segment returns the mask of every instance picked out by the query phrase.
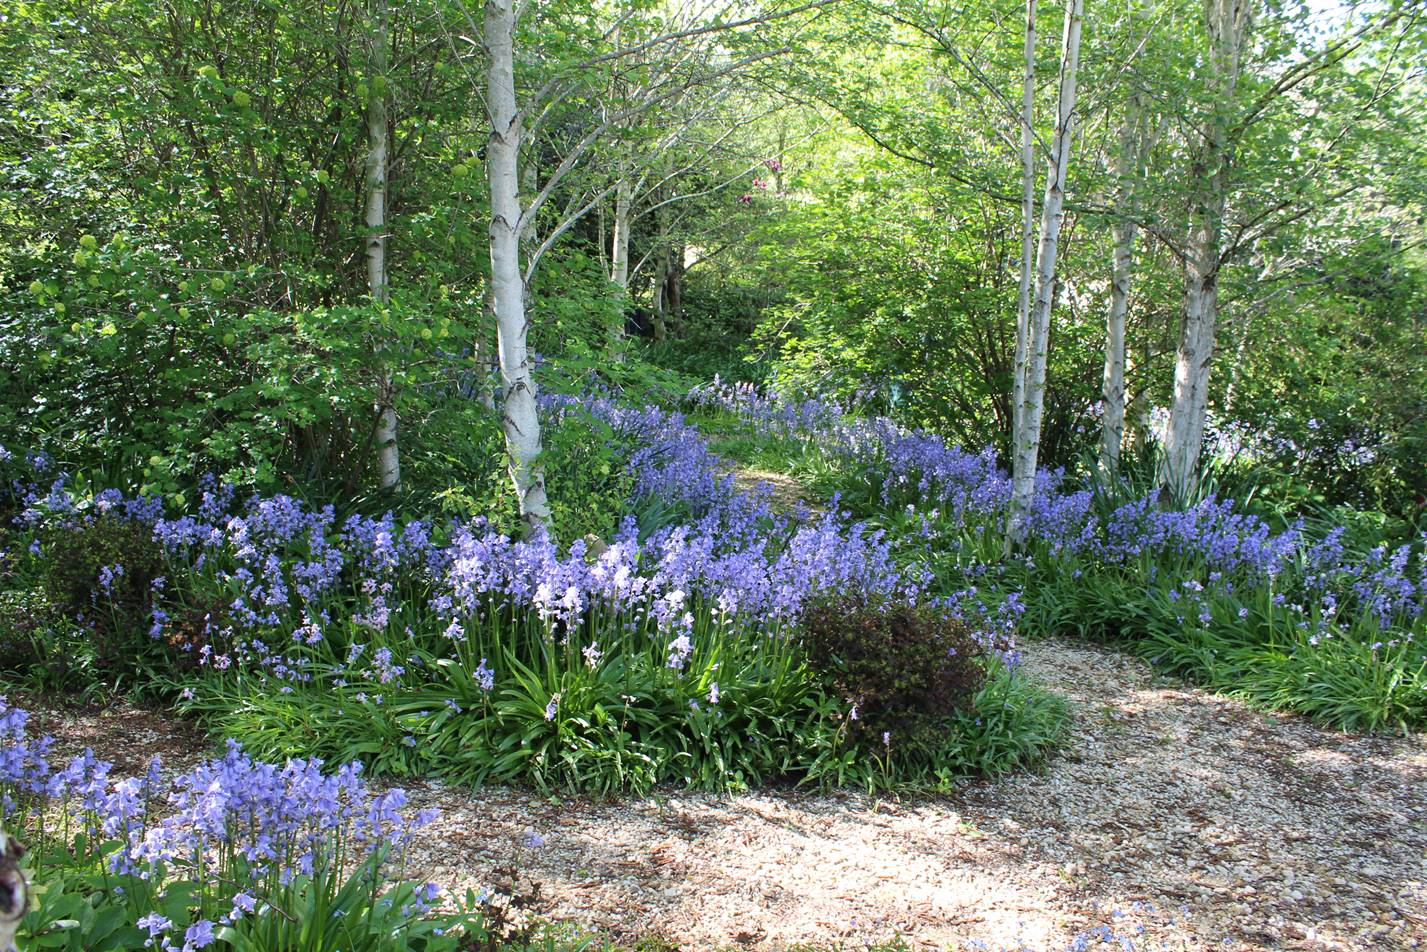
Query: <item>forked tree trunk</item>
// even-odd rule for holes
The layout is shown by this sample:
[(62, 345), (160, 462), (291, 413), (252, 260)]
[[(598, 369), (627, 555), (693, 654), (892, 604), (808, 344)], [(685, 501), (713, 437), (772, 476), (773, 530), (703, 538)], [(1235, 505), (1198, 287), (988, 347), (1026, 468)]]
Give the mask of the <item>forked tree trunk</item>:
[(1176, 359), (1173, 397), (1164, 443), (1164, 485), (1177, 501), (1188, 500), (1199, 466), (1207, 414), (1210, 372), (1215, 342), (1218, 302), (1218, 282), (1222, 259), (1222, 230), (1227, 198), (1227, 174), (1230, 157), (1227, 106), (1232, 101), (1239, 76), (1244, 41), (1252, 22), (1252, 0), (1206, 0), (1204, 9), (1210, 46), (1207, 84), (1211, 107), (1191, 165), (1192, 189), (1189, 241), (1184, 258), (1185, 282), (1184, 308)]
[[(384, 309), (389, 301), (387, 269), (386, 203), (388, 168), (388, 123), (385, 82), (388, 56), (388, 0), (373, 0), (374, 31), (371, 41), (371, 72), (367, 108), (368, 149), (365, 178), (364, 248), (368, 289), (374, 304)], [(395, 488), (401, 482), (394, 386), (389, 367), (382, 367), (378, 381), (376, 431), (374, 437), (377, 454), (378, 486), (385, 491)]]
[(1020, 437), (1013, 449), (1012, 495), (1006, 534), (1006, 551), (1011, 552), (1025, 540), (1026, 520), (1033, 499), (1044, 403), (1050, 320), (1055, 287), (1055, 266), (1059, 234), (1064, 214), (1065, 185), (1072, 139), (1083, 0), (1071, 0), (1066, 14), (1061, 57), (1056, 131), (1052, 146), (1042, 213), (1037, 268), (1036, 294), (1030, 316), (1024, 402), (1020, 415)]
[(487, 101), (490, 135), (487, 150), (491, 219), (489, 231), (492, 281), (502, 393), (502, 420), (511, 474), (522, 518), (529, 529), (547, 528), (550, 517), (541, 460), (541, 434), (527, 342), (528, 326), (520, 258), (522, 210), (519, 198), (519, 159), (522, 125), (516, 97), (514, 70), (514, 0), (485, 0), (484, 43), (488, 59)]
[(1103, 411), (1100, 453), (1101, 478), (1111, 479), (1117, 474), (1124, 435), (1126, 402), (1125, 376), (1126, 364), (1126, 318), (1132, 275), (1137, 227), (1133, 218), (1134, 213), (1139, 162), (1139, 138), (1140, 106), (1139, 97), (1135, 94), (1127, 104), (1121, 132), (1116, 166), (1118, 219), (1115, 224), (1110, 306), (1107, 314), (1105, 356), (1102, 393)]
[(1027, 0), (1026, 14), (1022, 119), (1021, 126), (1022, 200), (1021, 261), (1011, 414), (1013, 452), (1020, 442), (1022, 433), (1021, 413), (1025, 398), (1025, 386), (1029, 336), (1029, 320), (1035, 258), (1035, 212), (1034, 93), (1035, 21), (1037, 0)]

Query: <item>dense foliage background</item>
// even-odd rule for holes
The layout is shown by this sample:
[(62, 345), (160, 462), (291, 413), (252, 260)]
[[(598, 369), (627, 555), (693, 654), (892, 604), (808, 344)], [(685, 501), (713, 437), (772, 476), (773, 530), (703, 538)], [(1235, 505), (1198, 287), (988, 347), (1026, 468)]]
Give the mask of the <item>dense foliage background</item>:
[[(1427, 23), (1416, 4), (1141, 1), (1105, 6), (885, 1), (812, 4), (350, 0), (33, 0), (0, 4), (0, 681), (37, 696), (141, 698), (244, 745), (187, 773), (116, 779), (90, 754), (61, 767), (22, 709), (0, 699), (0, 795), (5, 823), (44, 844), (34, 864), (52, 884), (26, 925), (53, 948), (444, 949), (500, 946), (492, 906), (473, 896), (439, 920), (427, 916), (434, 894), (391, 874), (389, 859), (422, 822), (358, 780), (356, 763), (380, 774), (614, 793), (669, 784), (729, 791), (767, 784), (932, 790), (1037, 763), (1062, 737), (1066, 707), (1021, 672), (1021, 643), (1045, 635), (1115, 641), (1179, 676), (1351, 731), (1413, 731), (1427, 724), (1427, 73)], [(1204, 453), (1175, 455), (1183, 421), (1205, 428)], [(212, 866), (173, 845), (202, 823)], [(184, 806), (160, 821), (136, 805), (162, 793)], [(184, 798), (203, 787), (223, 800), (210, 814)], [(1126, 433), (1105, 425), (1122, 390)], [(355, 923), (291, 936), (289, 923)]]

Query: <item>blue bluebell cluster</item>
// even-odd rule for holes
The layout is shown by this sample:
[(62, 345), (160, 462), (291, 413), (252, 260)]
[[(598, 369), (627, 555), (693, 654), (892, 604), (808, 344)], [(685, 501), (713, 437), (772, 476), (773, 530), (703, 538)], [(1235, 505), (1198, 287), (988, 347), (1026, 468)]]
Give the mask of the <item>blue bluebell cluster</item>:
[[(702, 435), (679, 414), (654, 408), (630, 409), (606, 398), (546, 397), (551, 414), (589, 413), (611, 426), (629, 446), (635, 492), (685, 504), (688, 519), (642, 536), (632, 516), (610, 540), (559, 545), (546, 535), (514, 540), (480, 520), (435, 526), (425, 521), (355, 515), (339, 521), (332, 506), (314, 509), (287, 495), (241, 499), (233, 487), (206, 482), (192, 511), (170, 514), (159, 500), (107, 490), (86, 500), (49, 461), (32, 457), (11, 482), (19, 524), (39, 532), (111, 514), (142, 523), (162, 547), (174, 577), (157, 580), (149, 631), (153, 639), (165, 638), (178, 622), (195, 627), (180, 589), (215, 594), (183, 647), (211, 668), (255, 667), (292, 682), (312, 678), (314, 648), (336, 629), (358, 655), (372, 637), (438, 631), (456, 645), (493, 613), (516, 611), (538, 618), (556, 638), (587, 633), (592, 641), (636, 633), (671, 652), (670, 667), (681, 667), (690, 647), (675, 642), (692, 631), (695, 618), (775, 638), (786, 633), (808, 598), (852, 590), (913, 600), (920, 595), (926, 574), (895, 559), (886, 533), (850, 519), (835, 505), (822, 514), (777, 512), (762, 493), (737, 491)], [(389, 647), (365, 668), (386, 683), (411, 668), (406, 658), (392, 660)], [(839, 425), (829, 411), (793, 415), (797, 424)], [(96, 600), (105, 598), (104, 574), (124, 571), (107, 566), (96, 581)], [(1006, 644), (1004, 624), (988, 643)], [(354, 670), (359, 658), (353, 655), (341, 667)], [(492, 677), (483, 658), (482, 678)]]
[[(1354, 548), (1341, 527), (1316, 537), (1300, 522), (1280, 530), (1228, 499), (1210, 496), (1182, 509), (1164, 506), (1158, 493), (1107, 507), (1090, 486), (1077, 484), (1058, 471), (1040, 471), (1029, 519), (1031, 544), (1013, 560), (1002, 561), (1000, 545), (1010, 498), (1010, 481), (990, 449), (975, 454), (882, 417), (849, 416), (834, 402), (820, 410), (754, 387), (718, 384), (700, 389), (699, 406), (785, 433), (811, 451), (833, 459), (862, 488), (863, 508), (933, 564), (939, 580), (955, 585), (992, 575), (1027, 595), (1034, 629), (1076, 631), (1129, 629), (1150, 635), (1151, 654), (1191, 673), (1229, 679), (1265, 663), (1252, 653), (1267, 650), (1292, 673), (1249, 693), (1271, 704), (1304, 708), (1347, 726), (1385, 727), (1427, 721), (1427, 640), (1427, 536), (1396, 545)], [(1328, 703), (1326, 690), (1293, 687), (1323, 680), (1326, 664), (1338, 665), (1363, 689)], [(1242, 650), (1234, 669), (1196, 659), (1226, 656), (1225, 634)], [(1354, 693), (1388, 699), (1365, 714), (1349, 714)]]
[[(795, 658), (799, 615), (810, 600), (853, 592), (901, 601), (939, 600), (949, 612), (972, 622), (987, 653), (1012, 666), (1020, 660), (1013, 636), (1020, 606), (1014, 599), (982, 600), (975, 591), (931, 592), (926, 568), (899, 558), (886, 531), (852, 519), (835, 503), (821, 512), (776, 509), (765, 491), (739, 491), (701, 434), (678, 413), (649, 408), (634, 411), (603, 398), (548, 398), (550, 415), (590, 413), (618, 435), (630, 468), (633, 512), (652, 496), (680, 515), (651, 529), (631, 516), (607, 539), (512, 538), (483, 519), (439, 522), (337, 513), (287, 496), (248, 496), (210, 480), (197, 489), (194, 504), (179, 510), (109, 490), (88, 498), (52, 468), (42, 484), (28, 462), (12, 467), (17, 524), (41, 546), (28, 556), (42, 567), (49, 555), (42, 542), (103, 517), (138, 525), (161, 551), (165, 574), (153, 581), (144, 626), (151, 640), (186, 655), (203, 676), (184, 690), (184, 700), (199, 706), (216, 697), (313, 695), (384, 712), (401, 705), (401, 751), (377, 766), (402, 772), (433, 769), (432, 757), (470, 777), (491, 768), (501, 777), (521, 776), (522, 760), (472, 767), (477, 746), (493, 753), (523, 718), (537, 715), (557, 734), (610, 708), (643, 708), (643, 733), (675, 731), (657, 744), (676, 748), (708, 730), (703, 720), (737, 711), (741, 698), (772, 695), (802, 711), (801, 692), (812, 689)], [(844, 711), (817, 708), (834, 743)], [(417, 744), (417, 734), (450, 729), (445, 742)], [(110, 596), (97, 578), (92, 607), (100, 614)], [(350, 749), (320, 748), (345, 759)]]
[[(1120, 506), (1104, 519), (1094, 511), (1092, 490), (1068, 484), (1063, 471), (1039, 471), (1030, 522), (1036, 542), (1050, 555), (1082, 556), (1103, 564), (1125, 565), (1149, 556), (1157, 568), (1188, 562), (1205, 570), (1204, 583), (1232, 585), (1231, 575), (1267, 583), (1293, 573), (1303, 592), (1322, 600), (1333, 614), (1349, 601), (1384, 627), (1409, 626), (1427, 611), (1427, 538), (1392, 548), (1380, 546), (1361, 554), (1348, 550), (1341, 527), (1314, 541), (1300, 523), (1278, 532), (1263, 518), (1241, 511), (1234, 500), (1210, 496), (1182, 510), (1163, 507), (1156, 493)], [(941, 527), (1000, 530), (1009, 504), (1011, 483), (990, 447), (976, 454), (947, 444), (937, 435), (904, 428), (885, 417), (847, 417), (837, 403), (825, 403), (821, 412), (805, 409), (810, 400), (792, 400), (745, 385), (722, 384), (701, 388), (699, 402), (761, 424), (783, 426), (787, 433), (868, 467), (881, 479), (881, 500), (889, 509), (909, 505), (921, 512), (934, 512)]]
[[(368, 864), (375, 895), (383, 863), (396, 860), (412, 834), (435, 819), (434, 810), (408, 814), (403, 790), (374, 791), (363, 778), (360, 765), (350, 764), (328, 774), (317, 760), (291, 760), (282, 765), (255, 761), (231, 741), (224, 755), (170, 775), (154, 757), (143, 776), (115, 776), (111, 765), (86, 750), (59, 766), (52, 737), (31, 734), (29, 713), (0, 697), (0, 822), (9, 831), (23, 831), (41, 843), (63, 829), (83, 835), (74, 841), (85, 855), (70, 858), (71, 864), (99, 863), (129, 888), (150, 891), (150, 901), (177, 882), (189, 891), (192, 921), (178, 922), (153, 910), (135, 923), (149, 934), (147, 946), (169, 952), (192, 952), (215, 942), (214, 929), (265, 911), (295, 879), (335, 875), (348, 867)], [(420, 894), (432, 898), (439, 889), (429, 884)], [(71, 845), (59, 843), (60, 854)]]

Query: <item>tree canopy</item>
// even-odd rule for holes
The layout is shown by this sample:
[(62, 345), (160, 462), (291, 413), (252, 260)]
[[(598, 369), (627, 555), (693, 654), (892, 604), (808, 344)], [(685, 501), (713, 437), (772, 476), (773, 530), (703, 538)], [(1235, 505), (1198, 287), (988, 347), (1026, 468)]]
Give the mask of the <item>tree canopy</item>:
[[(352, 499), (401, 486), (427, 495), (490, 477), (482, 404), (502, 406), (518, 506), (539, 470), (534, 404), (510, 417), (521, 392), (672, 387), (714, 373), (836, 395), (1010, 457), (1018, 418), (1017, 339), (1037, 346), (1016, 299), (1046, 302), (1038, 461), (1072, 468), (1163, 442), (1170, 483), (1217, 460), (1306, 461), (1299, 496), (1404, 510), (1423, 490), (1423, 93), (1423, 14), (1395, 0), (1348, 5), (1134, 0), (1086, 8), (1077, 45), (1078, 81), (1065, 98), (1064, 5), (883, 0), (730, 4), (535, 2), (510, 7), (421, 0), (319, 3), (39, 0), (7, 6), (0, 50), (0, 204), (5, 224), (0, 279), (4, 388), (0, 424), (20, 442), (96, 467), (117, 482), (176, 494), (208, 470), (249, 485), (318, 485)], [(1024, 226), (1038, 221), (1062, 140), (1064, 217), (1037, 279)], [(372, 236), (383, 246), (381, 281), (367, 269)], [(504, 29), (510, 50), (507, 79), (493, 75)], [(407, 459), (404, 471), (377, 462), (386, 447)], [(370, 219), (373, 182), (382, 186), (382, 216)]]

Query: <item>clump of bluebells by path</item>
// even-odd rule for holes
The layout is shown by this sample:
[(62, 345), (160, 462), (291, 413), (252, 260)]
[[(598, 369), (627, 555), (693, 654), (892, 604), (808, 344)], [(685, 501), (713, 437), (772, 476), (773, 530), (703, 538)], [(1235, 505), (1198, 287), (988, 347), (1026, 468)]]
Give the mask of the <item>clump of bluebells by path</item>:
[(142, 776), (120, 777), (90, 750), (60, 762), (51, 737), (31, 734), (28, 713), (0, 699), (0, 825), (29, 846), (34, 898), (20, 932), (38, 947), (83, 950), (149, 948), (170, 952), (192, 952), (207, 948), (284, 950), (455, 950), (464, 933), (480, 934), (481, 918), (473, 911), (431, 916), (442, 890), (438, 885), (406, 882), (400, 872), (403, 849), (413, 833), (435, 819), (431, 811), (407, 815), (402, 790), (372, 791), (354, 763), (327, 774), (316, 760), (293, 760), (281, 765), (256, 761), (231, 742), (224, 755), (170, 776), (156, 757)]
[(1209, 496), (1183, 509), (1164, 508), (1156, 495), (1126, 499), (1043, 470), (1038, 476), (1027, 550), (1009, 561), (1000, 556), (1011, 482), (991, 451), (969, 453), (930, 434), (901, 427), (886, 418), (853, 416), (832, 402), (791, 400), (752, 387), (717, 382), (691, 393), (691, 403), (706, 413), (725, 414), (790, 440), (824, 469), (833, 468), (843, 504), (887, 530), (900, 557), (926, 570), (933, 591), (978, 589), (991, 602), (999, 591), (1025, 605), (1024, 630), (1129, 639), (1151, 660), (1263, 705), (1300, 712), (1347, 729), (1401, 729), (1427, 725), (1427, 552), (1422, 538), (1397, 545), (1355, 546), (1342, 525), (1314, 535), (1300, 522), (1280, 531), (1230, 500)]
[(762, 495), (737, 492), (700, 434), (674, 412), (627, 409), (607, 399), (549, 399), (547, 412), (589, 414), (607, 424), (627, 448), (631, 513), (609, 539), (512, 539), (480, 519), (450, 523), (335, 513), (285, 496), (243, 497), (230, 487), (208, 483), (189, 512), (111, 490), (88, 496), (43, 457), (10, 457), (11, 553), (19, 575), (62, 597), (78, 585), (61, 626), (47, 620), (50, 639), (109, 644), (109, 654), (132, 660), (133, 677), (265, 756), (317, 755), (338, 763), (358, 758), (384, 774), (445, 776), (463, 782), (520, 780), (584, 790), (642, 789), (661, 781), (725, 789), (783, 780), (875, 786), (912, 781), (946, 785), (967, 772), (1008, 769), (1034, 758), (1054, 740), (1058, 715), (1045, 697), (1013, 675), (1015, 600), (985, 604), (972, 592), (941, 592), (939, 609), (973, 629), (990, 680), (937, 751), (913, 751), (892, 737), (868, 740), (855, 721), (858, 698), (830, 692), (811, 672), (795, 634), (805, 603), (852, 592), (874, 599), (929, 600), (930, 575), (898, 561), (886, 532), (850, 519), (836, 506), (821, 515), (776, 512)]

